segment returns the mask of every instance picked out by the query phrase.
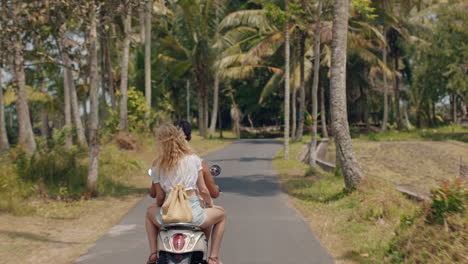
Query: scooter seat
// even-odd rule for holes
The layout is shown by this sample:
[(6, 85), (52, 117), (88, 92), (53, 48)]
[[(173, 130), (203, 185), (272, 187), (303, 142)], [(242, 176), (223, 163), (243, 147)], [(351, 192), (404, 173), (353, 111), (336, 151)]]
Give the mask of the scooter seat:
[(162, 227), (162, 228), (167, 230), (170, 229), (175, 230), (173, 229), (180, 230), (201, 230), (201, 228), (199, 226), (191, 224), (192, 223), (172, 223), (168, 224), (164, 224)]

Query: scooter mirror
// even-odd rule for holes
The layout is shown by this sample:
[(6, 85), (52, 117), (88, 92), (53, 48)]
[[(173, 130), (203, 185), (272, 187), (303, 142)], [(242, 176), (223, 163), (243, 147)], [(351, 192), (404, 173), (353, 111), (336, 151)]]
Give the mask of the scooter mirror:
[(149, 169), (148, 170), (148, 175), (151, 176), (152, 174), (152, 170), (154, 169), (151, 168)]
[(221, 167), (217, 165), (212, 165), (210, 168), (210, 173), (212, 176), (216, 176), (220, 175), (221, 171)]

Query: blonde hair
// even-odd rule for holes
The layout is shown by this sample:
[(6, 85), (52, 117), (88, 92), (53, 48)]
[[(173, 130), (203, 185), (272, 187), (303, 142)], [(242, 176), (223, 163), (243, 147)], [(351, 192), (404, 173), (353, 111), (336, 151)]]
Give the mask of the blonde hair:
[(178, 128), (171, 124), (163, 124), (156, 132), (156, 136), (158, 147), (158, 154), (157, 158), (153, 161), (153, 166), (157, 166), (157, 167), (167, 171), (175, 167), (178, 163), (180, 159), (187, 155), (192, 153), (192, 150), (189, 145), (185, 138), (185, 134)]

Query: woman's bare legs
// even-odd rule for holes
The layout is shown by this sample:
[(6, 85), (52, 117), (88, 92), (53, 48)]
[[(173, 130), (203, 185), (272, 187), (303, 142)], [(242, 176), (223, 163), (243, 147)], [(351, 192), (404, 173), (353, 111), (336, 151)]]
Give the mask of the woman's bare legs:
[[(207, 229), (214, 225), (214, 226), (211, 238), (212, 239), (211, 244), (210, 257), (217, 259), (219, 254), (220, 247), (225, 229), (226, 219), (226, 214), (224, 210), (220, 208), (206, 208), (204, 210), (206, 214), (206, 219), (200, 227), (203, 229)], [(209, 263), (217, 263), (209, 259)]]
[(149, 261), (153, 262), (157, 260), (157, 255), (152, 253), (158, 252), (157, 251), (157, 236), (159, 232), (160, 225), (159, 224), (156, 220), (156, 216), (160, 209), (161, 208), (156, 205), (152, 205), (147, 208), (147, 212), (145, 220), (145, 224), (149, 243), (151, 255), (150, 256)]
[[(211, 235), (212, 230), (215, 226), (216, 224), (214, 225), (209, 227), (205, 229), (203, 229), (204, 232), (207, 240), (209, 240)], [(225, 212), (223, 207), (215, 205), (212, 207), (215, 208), (222, 210), (224, 212)]]

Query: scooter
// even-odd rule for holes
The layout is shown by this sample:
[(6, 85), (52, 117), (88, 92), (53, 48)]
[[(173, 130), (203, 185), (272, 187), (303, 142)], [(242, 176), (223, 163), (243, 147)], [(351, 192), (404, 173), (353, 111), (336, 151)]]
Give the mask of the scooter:
[[(207, 264), (208, 252), (208, 240), (202, 230), (197, 226), (185, 223), (170, 223), (162, 226), (157, 239), (157, 244), (159, 255), (157, 263), (160, 264)], [(210, 172), (212, 176), (218, 176), (221, 172), (221, 168), (217, 165), (212, 165), (210, 168)], [(147, 172), (151, 175), (151, 169)]]

